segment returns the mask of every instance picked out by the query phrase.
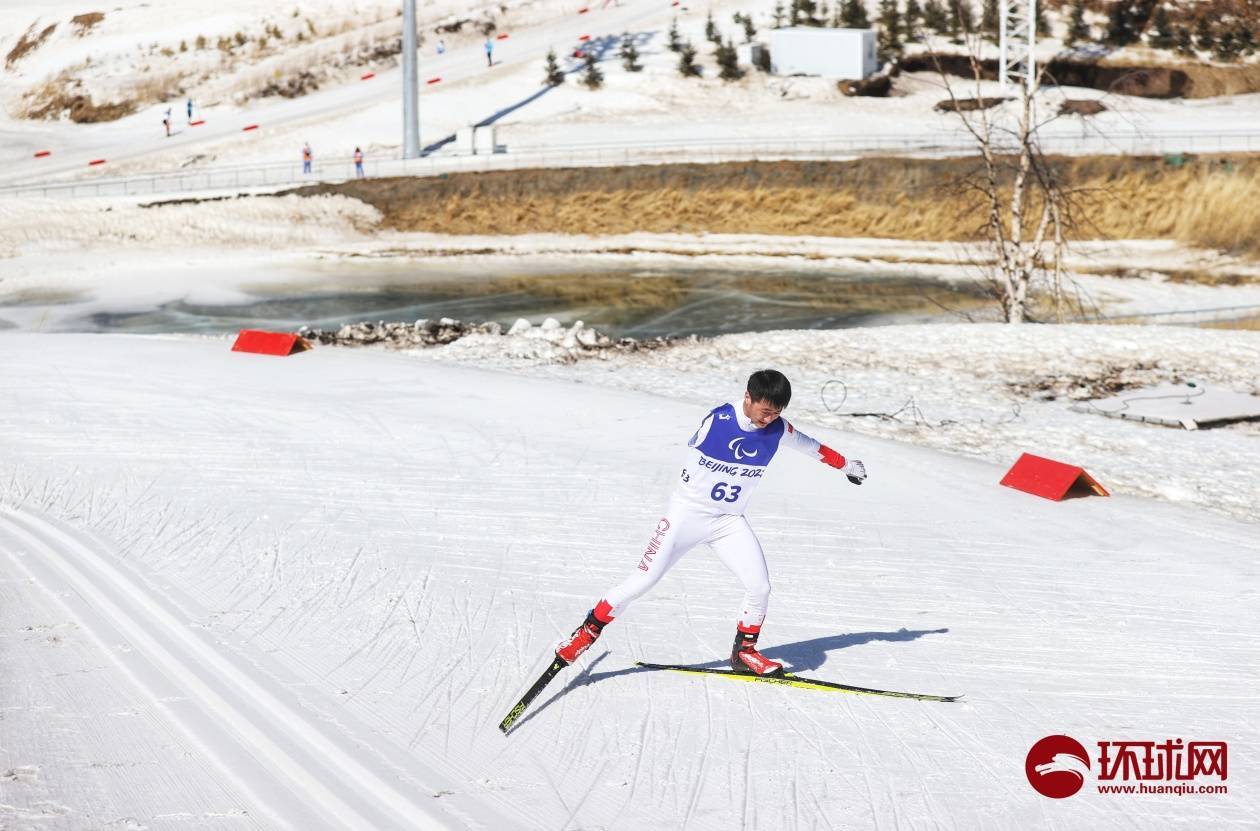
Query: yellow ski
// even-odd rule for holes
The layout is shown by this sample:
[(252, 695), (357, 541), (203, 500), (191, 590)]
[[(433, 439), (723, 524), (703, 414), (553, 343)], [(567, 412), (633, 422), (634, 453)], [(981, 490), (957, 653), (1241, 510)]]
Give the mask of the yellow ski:
[(806, 678), (787, 673), (771, 676), (760, 676), (715, 668), (636, 662), (637, 666), (649, 669), (663, 670), (693, 674), (713, 675), (734, 680), (760, 682), (800, 688), (899, 698), (926, 701), (949, 702), (958, 701), (962, 696), (947, 696), (876, 689)]

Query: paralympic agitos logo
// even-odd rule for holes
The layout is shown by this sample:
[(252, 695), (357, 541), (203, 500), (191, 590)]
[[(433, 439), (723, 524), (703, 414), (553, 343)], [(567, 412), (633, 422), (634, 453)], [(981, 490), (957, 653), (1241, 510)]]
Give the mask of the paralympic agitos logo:
[[(1184, 741), (1180, 738), (1161, 741), (1098, 741), (1099, 752), (1093, 766), (1086, 748), (1074, 738), (1064, 735), (1050, 735), (1036, 742), (1025, 757), (1025, 772), (1031, 786), (1044, 796), (1057, 799), (1069, 797), (1080, 791), (1088, 780), (1095, 779), (1098, 794), (1228, 794), (1228, 747), (1226, 742)], [(1204, 779), (1215, 780), (1210, 784), (1202, 783)]]

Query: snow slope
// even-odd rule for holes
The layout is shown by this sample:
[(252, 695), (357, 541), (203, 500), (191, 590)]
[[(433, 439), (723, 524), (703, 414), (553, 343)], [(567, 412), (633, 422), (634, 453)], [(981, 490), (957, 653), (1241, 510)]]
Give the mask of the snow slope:
[[(881, 136), (929, 138), (961, 133), (959, 120), (932, 108), (947, 96), (939, 77), (927, 72), (899, 77), (893, 98), (845, 98), (828, 79), (775, 77), (754, 71), (733, 84), (721, 81), (704, 30), (710, 8), (700, 4), (674, 6), (657, 0), (585, 3), (551, 0), (516, 5), (443, 3), (421, 4), (420, 117), (422, 146), (439, 142), (465, 126), (492, 120), (509, 152), (605, 143), (758, 140), (791, 148), (793, 141)], [(94, 176), (298, 161), (303, 142), (311, 142), (317, 160), (348, 160), (357, 145), (372, 158), (397, 158), (401, 149), (401, 71), (386, 61), (335, 74), (319, 89), (295, 99), (263, 98), (241, 103), (235, 91), (249, 79), (284, 78), (305, 68), (322, 72), (342, 58), (338, 50), (294, 45), (291, 32), (279, 54), (220, 71), (189, 89), (205, 125), (185, 127), (183, 95), (107, 124), (28, 122), (0, 116), (0, 182), (43, 180), (63, 175)], [(295, 3), (296, 19), (285, 8), (258, 10), (233, 0), (213, 18), (199, 20), (200, 8), (179, 3), (106, 15), (99, 34), (71, 36), (61, 3), (39, 22), (63, 21), (48, 43), (13, 68), (22, 82), (79, 60), (99, 37), (113, 72), (128, 66), (127, 77), (160, 77), (166, 65), (198, 60), (197, 53), (177, 53), (165, 61), (140, 50), (148, 42), (174, 47), (197, 32), (216, 37), (242, 30), (252, 37), (277, 20), (287, 29), (309, 17), (333, 28), (349, 13), (322, 0)], [(1073, 142), (1088, 136), (1090, 152), (1098, 152), (1100, 135), (1116, 141), (1114, 152), (1126, 152), (1133, 136), (1228, 136), (1221, 145), (1189, 145), (1175, 137), (1160, 147), (1167, 152), (1253, 149), (1260, 126), (1260, 94), (1190, 101), (1141, 99), (1064, 86), (1044, 91), (1042, 112), (1055, 112), (1064, 98), (1103, 100), (1108, 110), (1089, 119), (1061, 118), (1043, 127), (1043, 136), (1062, 152), (1073, 152)], [(487, 68), (481, 38), (468, 32), (447, 37), (449, 50), (437, 56), (435, 22), (462, 14), (493, 17), (508, 40), (495, 41), (495, 67)], [(737, 11), (753, 14), (763, 40), (776, 5), (768, 0), (738, 0), (714, 9), (714, 19), (725, 36), (742, 41), (730, 16)], [(364, 26), (334, 38), (348, 46), (377, 41), (390, 6), (371, 0), (347, 16)], [(667, 31), (675, 19), (682, 37), (696, 45), (706, 77), (686, 80), (677, 73), (677, 55), (666, 48)], [(606, 83), (595, 92), (578, 84), (576, 49), (588, 45), (597, 50)], [(544, 55), (553, 48), (572, 75), (560, 88), (542, 87)], [(625, 33), (635, 36), (645, 69), (632, 73), (623, 69), (616, 51)], [(27, 24), (28, 12), (0, 17), (5, 43), (16, 40)], [(161, 114), (174, 105), (176, 135), (165, 137)], [(960, 96), (975, 94), (967, 82), (956, 80)], [(985, 83), (980, 95), (999, 95), (996, 84)], [(135, 54), (126, 51), (132, 35), (140, 41)], [(90, 92), (100, 81), (83, 71)], [(376, 72), (370, 81), (358, 80), (365, 68)], [(107, 164), (89, 169), (86, 162), (103, 158)], [(50, 158), (33, 158), (38, 150), (51, 150)], [(1053, 53), (1055, 40), (1041, 44)], [(97, 98), (113, 100), (100, 88)]]
[[(865, 462), (872, 477), (861, 489), (799, 457), (777, 461), (749, 513), (769, 555), (775, 588), (763, 643), (799, 671), (860, 684), (967, 695), (960, 705), (921, 704), (668, 676), (634, 668), (634, 660), (716, 662), (728, 650), (740, 591), (705, 549), (693, 552), (546, 692), (506, 739), (494, 726), (599, 593), (634, 566), (701, 409), (676, 375), (662, 371), (649, 394), (414, 360), (407, 356), (325, 348), (284, 360), (229, 352), (223, 339), (0, 335), (0, 560), (6, 563), (0, 610), (0, 821), (15, 828), (412, 827), (431, 819), (457, 827), (606, 828), (1251, 827), (1260, 801), (1247, 776), (1260, 754), (1255, 676), (1256, 525), (1126, 495), (1052, 503), (995, 486), (1000, 467), (799, 420), (800, 427)], [(1039, 797), (1024, 780), (1024, 754), (1038, 738), (1062, 731), (1084, 742), (1126, 739), (1229, 741), (1229, 794)], [(766, 352), (727, 356), (732, 377), (764, 362)], [(246, 755), (258, 759), (263, 780), (232, 774)]]

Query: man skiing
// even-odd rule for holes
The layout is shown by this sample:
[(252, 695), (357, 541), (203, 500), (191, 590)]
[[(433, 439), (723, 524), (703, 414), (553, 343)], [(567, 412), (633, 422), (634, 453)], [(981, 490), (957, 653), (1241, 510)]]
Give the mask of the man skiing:
[(689, 441), (685, 466), (664, 516), (658, 521), (632, 575), (608, 591), (588, 614), (586, 620), (556, 650), (557, 659), (569, 665), (596, 641), (603, 629), (633, 601), (651, 589), (686, 552), (698, 544), (708, 544), (727, 567), (740, 579), (746, 592), (729, 663), (734, 671), (762, 676), (782, 674), (782, 664), (764, 657), (755, 647), (766, 614), (770, 588), (767, 565), (759, 542), (744, 516), (748, 500), (777, 450), (784, 445), (842, 471), (853, 484), (860, 485), (867, 476), (862, 462), (849, 459), (799, 431), (780, 417), (791, 398), (791, 384), (781, 372), (766, 368), (750, 375), (742, 404), (725, 403), (709, 412)]

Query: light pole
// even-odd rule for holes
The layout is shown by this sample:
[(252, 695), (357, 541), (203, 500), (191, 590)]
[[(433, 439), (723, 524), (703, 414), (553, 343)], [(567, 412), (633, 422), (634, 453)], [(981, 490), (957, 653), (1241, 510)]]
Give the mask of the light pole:
[(403, 159), (418, 158), (420, 154), (419, 138), (416, 21), (415, 0), (403, 0), (403, 39), (402, 43), (403, 91)]

